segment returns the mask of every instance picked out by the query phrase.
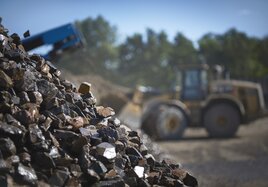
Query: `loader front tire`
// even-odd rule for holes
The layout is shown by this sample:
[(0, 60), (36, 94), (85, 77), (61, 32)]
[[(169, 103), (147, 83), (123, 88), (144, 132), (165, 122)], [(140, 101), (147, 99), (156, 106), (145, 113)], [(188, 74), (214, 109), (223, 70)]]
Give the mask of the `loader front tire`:
[(188, 121), (185, 114), (183, 110), (179, 108), (174, 106), (164, 105), (160, 105), (155, 109), (153, 110), (146, 120), (146, 123), (142, 124), (142, 129), (144, 129), (145, 133), (146, 133), (154, 139), (159, 140), (177, 140), (181, 138), (187, 126)]

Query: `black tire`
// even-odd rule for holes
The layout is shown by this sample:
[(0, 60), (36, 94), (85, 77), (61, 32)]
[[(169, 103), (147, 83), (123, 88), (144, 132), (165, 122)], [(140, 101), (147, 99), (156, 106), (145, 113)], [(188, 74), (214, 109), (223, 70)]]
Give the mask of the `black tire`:
[(183, 135), (184, 131), (187, 126), (188, 121), (184, 112), (180, 109), (176, 107), (164, 105), (160, 105), (153, 111), (152, 112), (144, 122), (142, 125), (142, 129), (150, 136), (154, 139), (159, 140), (176, 140), (180, 139)]
[(155, 112), (151, 110), (152, 111), (147, 111), (148, 113), (142, 115), (146, 115), (142, 117), (141, 125), (141, 129), (148, 135), (150, 136), (150, 138), (154, 140), (157, 139), (157, 134), (155, 132), (155, 127), (154, 129), (155, 125), (154, 126), (155, 116), (156, 118)]
[(239, 112), (236, 108), (229, 104), (223, 103), (219, 103), (211, 106), (207, 109), (204, 115), (204, 125), (207, 131), (211, 137), (221, 138), (228, 137), (233, 137), (236, 133), (239, 127), (240, 123), (240, 117)]

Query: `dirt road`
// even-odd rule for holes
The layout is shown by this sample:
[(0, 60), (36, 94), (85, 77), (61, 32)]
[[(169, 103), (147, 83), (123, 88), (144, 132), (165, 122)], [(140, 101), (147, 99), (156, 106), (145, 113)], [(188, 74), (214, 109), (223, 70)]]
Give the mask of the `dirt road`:
[(208, 139), (205, 129), (187, 129), (184, 140), (176, 142), (159, 142), (159, 145), (168, 151), (174, 158), (178, 162), (182, 163), (183, 167), (192, 172), (193, 175), (197, 177), (200, 185), (198, 186), (215, 187), (228, 187), (232, 186), (239, 187), (243, 186), (248, 187), (252, 187), (256, 186), (261, 187), (268, 187), (268, 118), (263, 118), (245, 126), (241, 126), (235, 138), (227, 139)]

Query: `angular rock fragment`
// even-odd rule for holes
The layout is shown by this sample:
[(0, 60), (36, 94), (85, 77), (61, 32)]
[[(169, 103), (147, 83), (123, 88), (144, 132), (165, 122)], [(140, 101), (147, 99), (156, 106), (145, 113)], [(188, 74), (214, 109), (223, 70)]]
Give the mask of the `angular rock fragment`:
[(136, 148), (132, 147), (128, 147), (126, 148), (126, 152), (128, 155), (132, 155), (135, 156), (139, 158), (143, 158), (143, 156), (141, 154)]
[(114, 146), (108, 143), (104, 142), (96, 146), (97, 153), (102, 156), (108, 159), (114, 159), (116, 156), (116, 151)]
[(96, 106), (97, 113), (98, 115), (105, 118), (108, 117), (115, 115), (115, 113), (113, 109), (109, 107), (106, 107), (106, 108), (102, 106), (98, 106), (97, 108)]
[(110, 127), (102, 127), (104, 128), (100, 128), (98, 131), (98, 132), (100, 136), (101, 137), (102, 137), (104, 141), (109, 142), (114, 142), (118, 140), (119, 136), (117, 130), (114, 129)]
[(31, 162), (31, 155), (30, 154), (26, 152), (23, 152), (19, 154), (20, 161), (25, 165), (28, 166)]
[(28, 125), (35, 122), (35, 120), (37, 109), (36, 111), (33, 107), (32, 109), (31, 112), (27, 110), (23, 110), (16, 112), (14, 116), (16, 116), (14, 117), (24, 125)]
[(12, 155), (15, 155), (16, 153), (16, 148), (13, 142), (10, 138), (0, 138), (0, 151), (1, 151), (4, 158), (8, 157)]
[(23, 136), (24, 134), (25, 133), (23, 128), (20, 128), (11, 124), (6, 124), (8, 123), (2, 122), (0, 120), (0, 134), (3, 135), (9, 136), (10, 138), (14, 137), (14, 138), (18, 137), (19, 138)]
[(177, 169), (181, 167), (180, 164), (179, 164), (174, 160), (166, 158), (162, 160), (162, 163), (167, 165), (171, 167), (173, 169)]
[(87, 137), (99, 137), (99, 133), (97, 131), (96, 127), (92, 125), (90, 125), (84, 128), (79, 128), (80, 133), (84, 136)]
[(74, 132), (66, 130), (55, 130), (54, 135), (58, 140), (63, 141), (66, 143), (71, 142), (76, 139), (79, 138), (79, 135)]
[(155, 163), (155, 159), (153, 155), (149, 154), (148, 154), (146, 155), (145, 156), (145, 157), (147, 161), (148, 164), (152, 167), (154, 167)]
[(74, 129), (78, 129), (82, 127), (83, 127), (84, 123), (84, 121), (83, 117), (78, 116), (78, 117), (71, 118), (67, 119), (67, 123), (69, 123)]
[(49, 100), (54, 98), (58, 92), (58, 90), (56, 86), (52, 83), (49, 82), (49, 81), (42, 79), (36, 82), (38, 90), (42, 95), (45, 100)]
[(16, 96), (12, 96), (11, 100), (13, 104), (18, 105), (20, 104), (20, 98)]
[(84, 94), (90, 93), (91, 89), (91, 84), (87, 82), (83, 82), (83, 84), (82, 82), (78, 90), (79, 93)]
[(28, 92), (28, 94), (29, 98), (32, 103), (37, 103), (35, 104), (40, 105), (41, 104), (43, 100), (42, 95), (40, 92), (36, 91), (32, 92)]
[(48, 130), (50, 127), (53, 121), (50, 117), (47, 117), (43, 123), (41, 124), (41, 128), (42, 126), (44, 130), (47, 131), (48, 131)]
[(61, 156), (57, 147), (56, 146), (52, 146), (51, 150), (50, 148), (49, 156), (54, 159), (60, 158), (60, 156)]
[(106, 173), (104, 177), (106, 179), (111, 179), (117, 177), (117, 173), (116, 170), (112, 169)]
[(124, 151), (125, 147), (125, 144), (124, 143), (120, 141), (116, 141), (115, 144), (116, 148), (116, 152), (119, 152)]
[(74, 177), (79, 177), (83, 174), (82, 173), (80, 166), (77, 164), (71, 164), (70, 167), (70, 171)]
[[(11, 168), (10, 168), (4, 159), (0, 158), (0, 173), (8, 173)], [(1, 185), (1, 181), (0, 183)]]
[(148, 182), (152, 185), (155, 184), (159, 183), (160, 177), (161, 176), (159, 172), (150, 172), (147, 177)]
[(24, 38), (26, 38), (30, 36), (30, 31), (28, 29), (25, 33), (24, 31), (23, 37), (24, 35)]
[(2, 88), (7, 89), (12, 87), (13, 85), (13, 83), (11, 79), (4, 71), (0, 70), (0, 88)]
[(27, 93), (23, 91), (23, 92), (20, 93), (19, 96), (21, 104), (29, 103), (30, 101), (29, 97)]
[(100, 181), (99, 186), (102, 187), (109, 187), (113, 186), (116, 187), (114, 186), (119, 187), (125, 187), (125, 184), (122, 178), (116, 178), (116, 179)]
[(119, 154), (118, 154), (115, 159), (115, 166), (120, 169), (124, 170), (124, 169), (126, 165), (126, 161), (127, 163), (126, 159), (125, 159)]
[(187, 173), (183, 180), (182, 180), (185, 185), (190, 186), (197, 187), (198, 185), (198, 183), (195, 177), (194, 177), (187, 172)]
[(67, 180), (69, 176), (69, 172), (67, 171), (60, 170), (56, 169), (53, 173), (49, 179), (48, 183), (49, 181), (49, 185), (50, 184), (54, 186), (64, 186), (64, 185)]
[(91, 169), (95, 171), (98, 175), (101, 175), (105, 173), (106, 171), (107, 173), (107, 168), (106, 168), (104, 164), (103, 166), (103, 163), (99, 161), (95, 161), (90, 165), (89, 169)]
[(36, 174), (34, 170), (35, 169), (33, 169), (29, 167), (24, 166), (21, 164), (19, 164), (16, 171), (19, 179), (20, 180), (24, 183), (26, 184), (35, 185), (37, 181), (37, 179), (38, 179)]
[(121, 123), (121, 121), (117, 118), (110, 118), (109, 121), (110, 122), (116, 127), (119, 127)]
[(148, 149), (143, 143), (140, 147), (140, 151), (143, 156), (147, 155), (148, 151)]
[(15, 88), (20, 91), (36, 91), (37, 87), (36, 86), (36, 80), (35, 75), (32, 71), (28, 70), (24, 71), (21, 71), (20, 77), (17, 75), (15, 83)]
[(44, 137), (42, 132), (40, 128), (39, 128), (37, 124), (31, 124), (28, 129), (29, 131), (29, 141), (33, 144), (40, 142), (45, 141), (45, 137)]
[(13, 155), (11, 156), (6, 159), (6, 164), (7, 162), (9, 166), (10, 165), (16, 166), (20, 163), (20, 159), (17, 155)]
[(62, 85), (64, 86), (66, 91), (69, 92), (71, 92), (73, 90), (74, 86), (71, 82), (67, 80), (63, 80), (62, 82), (61, 80)]
[(56, 165), (55, 164), (53, 159), (50, 155), (49, 153), (43, 152), (37, 152), (36, 154), (35, 152), (33, 159), (35, 164), (36, 164), (40, 167), (46, 169), (50, 169), (55, 168)]
[(72, 142), (72, 146), (71, 148), (72, 152), (79, 154), (82, 150), (84, 145), (86, 145), (90, 142), (89, 141), (87, 138), (82, 136), (83, 137), (80, 137), (76, 139)]
[(100, 176), (92, 169), (87, 169), (87, 175), (86, 176), (88, 180), (91, 184), (93, 184), (100, 180)]
[(139, 178), (143, 178), (144, 176), (144, 167), (140, 166), (135, 166), (134, 169), (134, 171)]

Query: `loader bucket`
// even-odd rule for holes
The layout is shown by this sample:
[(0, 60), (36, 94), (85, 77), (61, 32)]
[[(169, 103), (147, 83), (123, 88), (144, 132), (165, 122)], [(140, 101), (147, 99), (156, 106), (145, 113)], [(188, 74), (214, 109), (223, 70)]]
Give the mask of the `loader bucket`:
[(142, 109), (140, 105), (136, 104), (131, 101), (124, 106), (120, 112), (119, 111), (118, 117), (121, 121), (127, 124), (134, 130), (139, 129), (141, 125), (141, 123)]

